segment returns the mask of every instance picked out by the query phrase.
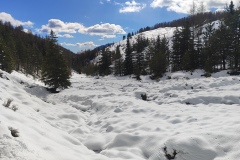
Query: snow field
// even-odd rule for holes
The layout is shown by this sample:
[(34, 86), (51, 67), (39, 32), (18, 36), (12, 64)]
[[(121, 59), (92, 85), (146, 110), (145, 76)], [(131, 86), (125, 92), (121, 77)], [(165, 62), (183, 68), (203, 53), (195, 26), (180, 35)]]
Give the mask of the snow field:
[[(11, 75), (3, 72), (8, 79), (0, 77), (0, 104), (10, 98), (14, 99), (11, 105), (15, 105), (19, 108), (16, 112), (2, 106), (0, 112), (0, 159), (6, 160), (10, 159), (57, 160), (105, 160), (109, 159), (120, 160), (166, 160), (163, 149), (166, 145), (168, 154), (173, 154), (173, 150), (177, 150), (176, 160), (237, 160), (240, 156), (240, 122), (240, 97), (239, 93), (240, 87), (240, 77), (227, 75), (225, 71), (219, 72), (208, 78), (201, 77), (202, 71), (197, 69), (194, 73), (183, 72), (169, 73), (159, 82), (152, 81), (147, 77), (143, 77), (141, 82), (135, 80), (128, 77), (101, 77), (97, 78), (80, 75), (74, 73), (71, 79), (72, 87), (57, 94), (48, 94), (39, 82), (14, 71)], [(16, 128), (19, 132), (20, 137), (12, 137), (8, 127)], [(147, 94), (147, 101), (142, 101), (141, 94)], [(168, 75), (171, 79), (167, 80)]]

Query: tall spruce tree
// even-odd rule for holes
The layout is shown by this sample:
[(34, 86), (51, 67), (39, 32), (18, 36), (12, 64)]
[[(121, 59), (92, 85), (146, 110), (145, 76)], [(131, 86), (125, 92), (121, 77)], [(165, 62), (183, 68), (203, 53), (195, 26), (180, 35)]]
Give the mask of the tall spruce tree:
[(44, 62), (42, 70), (42, 78), (41, 78), (44, 83), (51, 88), (53, 92), (56, 92), (57, 89), (63, 89), (68, 88), (71, 84), (69, 79), (70, 79), (71, 72), (70, 71), (66, 64), (65, 59), (64, 61), (62, 53), (58, 46), (56, 38), (57, 38), (53, 31), (51, 31), (50, 36), (47, 37), (48, 45), (46, 55), (44, 58)]
[(146, 39), (143, 36), (139, 35), (138, 34), (136, 41), (136, 42), (133, 47), (134, 51), (133, 58), (133, 71), (135, 76), (139, 79), (141, 77), (139, 76), (146, 73), (144, 66), (145, 62), (144, 52), (143, 54), (143, 52), (145, 48), (148, 44), (146, 43), (148, 43)]
[(0, 39), (0, 69), (1, 69), (10, 73), (13, 69), (13, 60), (11, 56), (7, 47), (1, 38)]
[(181, 32), (178, 27), (177, 29), (176, 27), (176, 29), (173, 36), (172, 43), (172, 50), (171, 54), (172, 64), (171, 69), (174, 73), (174, 71), (178, 71), (181, 70), (181, 66), (183, 54), (181, 51)]
[(167, 39), (165, 37), (161, 39), (160, 40), (160, 36), (158, 36), (156, 41), (153, 44), (152, 48), (153, 56), (151, 60), (150, 61), (150, 65), (151, 75), (152, 73), (151, 78), (154, 79), (162, 77), (163, 75), (166, 71), (169, 64), (169, 53), (170, 53)]
[(115, 57), (114, 66), (114, 75), (116, 75), (120, 76), (124, 75), (123, 66), (123, 61), (122, 56), (120, 50), (120, 45), (118, 45), (116, 49)]
[(99, 75), (103, 76), (111, 74), (110, 66), (111, 64), (111, 55), (112, 53), (108, 50), (103, 49), (102, 54), (102, 56), (100, 60), (99, 69)]
[(227, 52), (232, 53), (228, 56), (230, 57), (229, 60), (230, 68), (233, 70), (239, 70), (240, 68), (240, 15), (239, 17), (240, 13), (239, 7), (238, 9), (235, 9), (234, 6), (233, 1), (231, 1), (228, 8), (227, 9), (227, 13), (224, 19), (224, 22), (227, 27), (229, 32), (228, 33), (228, 37), (231, 38), (232, 43), (229, 51)]
[(127, 43), (125, 51), (125, 55), (124, 68), (124, 75), (131, 75), (133, 72), (133, 68), (132, 53), (132, 48), (130, 43), (130, 39), (131, 35), (130, 34), (127, 38)]

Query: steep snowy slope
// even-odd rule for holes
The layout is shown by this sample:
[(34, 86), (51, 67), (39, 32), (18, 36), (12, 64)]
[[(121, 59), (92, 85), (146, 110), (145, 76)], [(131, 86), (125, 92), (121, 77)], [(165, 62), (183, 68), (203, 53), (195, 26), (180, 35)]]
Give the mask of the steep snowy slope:
[[(136, 40), (138, 36), (142, 36), (146, 38), (146, 39), (148, 38), (149, 40), (156, 39), (158, 35), (159, 36), (162, 38), (165, 36), (169, 41), (171, 44), (171, 41), (173, 34), (176, 29), (175, 27), (168, 27), (164, 28), (160, 28), (153, 30), (140, 33), (135, 35), (131, 37), (130, 42), (131, 44), (136, 43)], [(125, 55), (124, 54), (126, 45), (126, 41), (128, 40), (125, 39), (110, 46), (109, 49), (111, 51), (115, 51), (118, 45), (120, 45), (120, 48), (121, 54)]]
[[(140, 33), (139, 33), (135, 35), (130, 38), (130, 43), (132, 44), (136, 43), (137, 38), (138, 36), (142, 36), (146, 38), (147, 39), (151, 40), (156, 39), (159, 35), (161, 39), (162, 38), (165, 37), (169, 41), (169, 45), (171, 49), (172, 42), (172, 38), (176, 29), (176, 27), (166, 27), (164, 28), (158, 28), (153, 30), (147, 31)], [(116, 51), (117, 46), (121, 45), (120, 46), (120, 50), (122, 55), (124, 56), (125, 49), (127, 40), (126, 39), (119, 42), (114, 43), (114, 44), (107, 48), (111, 51)], [(195, 28), (196, 31), (194, 32), (198, 32), (201, 28), (202, 29), (202, 33), (206, 32), (206, 29), (204, 28), (208, 27), (209, 24), (211, 24), (213, 25), (213, 29), (218, 29), (221, 22), (222, 21), (217, 20), (210, 23), (204, 24), (203, 26)], [(203, 34), (199, 37), (203, 38)], [(181, 27), (178, 28), (181, 29)]]

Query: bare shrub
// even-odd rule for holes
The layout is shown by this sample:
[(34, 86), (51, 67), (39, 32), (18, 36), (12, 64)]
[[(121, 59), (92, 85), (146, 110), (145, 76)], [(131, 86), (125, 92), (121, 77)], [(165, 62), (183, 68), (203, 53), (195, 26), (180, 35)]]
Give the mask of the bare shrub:
[(147, 101), (147, 95), (145, 94), (141, 94), (141, 96), (142, 100)]
[(10, 132), (11, 130), (11, 135), (14, 137), (19, 137), (19, 131), (18, 130), (11, 127), (9, 127)]
[(163, 149), (163, 150), (165, 154), (166, 159), (168, 160), (172, 160), (176, 158), (176, 155), (179, 153), (174, 149), (173, 148), (173, 153), (171, 154), (168, 153), (166, 145)]
[(7, 100), (3, 105), (4, 107), (9, 108), (10, 108), (11, 102), (12, 104), (13, 99), (9, 99), (11, 98), (7, 99)]
[(19, 109), (15, 106), (17, 105), (13, 105), (11, 109), (14, 111), (14, 112), (18, 110)]

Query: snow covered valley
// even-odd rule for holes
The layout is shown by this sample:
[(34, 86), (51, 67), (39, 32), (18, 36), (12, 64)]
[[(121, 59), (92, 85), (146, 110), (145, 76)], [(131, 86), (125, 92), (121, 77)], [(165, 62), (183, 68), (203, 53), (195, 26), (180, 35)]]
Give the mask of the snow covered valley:
[[(227, 75), (225, 70), (209, 78), (201, 77), (202, 71), (198, 70), (192, 74), (179, 72), (170, 74), (158, 82), (151, 80), (147, 77), (142, 77), (142, 82), (126, 77), (88, 77), (84, 75), (74, 74), (71, 79), (72, 84), (70, 88), (55, 94), (48, 93), (40, 82), (17, 72), (11, 74), (1, 71), (0, 88), (0, 160), (7, 160), (131, 160), (166, 160), (170, 159), (183, 160), (235, 160), (240, 159), (240, 77)], [(142, 95), (146, 94), (147, 100), (142, 100)], [(171, 75), (171, 79), (166, 78)]]

